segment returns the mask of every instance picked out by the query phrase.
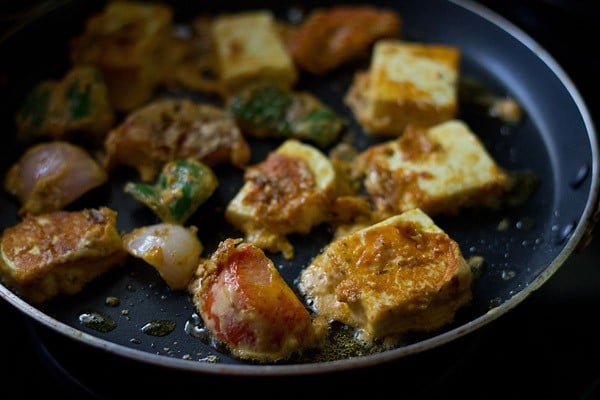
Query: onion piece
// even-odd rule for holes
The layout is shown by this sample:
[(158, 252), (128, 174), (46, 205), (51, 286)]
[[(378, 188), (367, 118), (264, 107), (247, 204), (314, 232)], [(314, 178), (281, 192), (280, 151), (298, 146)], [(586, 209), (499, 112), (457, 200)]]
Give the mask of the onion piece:
[(123, 235), (124, 248), (133, 256), (142, 259), (155, 268), (170, 288), (174, 290), (184, 290), (192, 278), (198, 265), (203, 246), (196, 234), (197, 227), (184, 227), (178, 224), (166, 223), (160, 223), (153, 225), (137, 228), (130, 232)]
[(6, 190), (18, 198), (22, 204), (19, 214), (37, 214), (60, 210), (77, 199), (90, 190), (103, 184), (109, 179), (107, 173), (100, 165), (87, 151), (76, 145), (63, 141), (56, 141), (38, 144), (26, 150), (19, 160), (9, 169), (4, 182)]

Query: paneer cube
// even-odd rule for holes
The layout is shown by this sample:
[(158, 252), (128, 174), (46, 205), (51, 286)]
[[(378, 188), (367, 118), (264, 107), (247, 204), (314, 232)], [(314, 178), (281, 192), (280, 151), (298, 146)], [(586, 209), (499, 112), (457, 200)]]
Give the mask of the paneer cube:
[(81, 211), (58, 211), (37, 215), (27, 215), (19, 224), (5, 229), (0, 240), (0, 277), (3, 283), (12, 288), (18, 294), (33, 303), (41, 303), (60, 295), (70, 295), (80, 292), (86, 284), (117, 265), (122, 265), (126, 259), (127, 254), (123, 248), (121, 235), (116, 225), (117, 212), (106, 207), (96, 209), (85, 209)]
[(368, 133), (379, 135), (388, 135), (399, 136), (407, 125), (431, 126), (455, 117), (458, 108), (457, 85), (459, 73), (460, 51), (456, 48), (448, 45), (415, 43), (392, 39), (382, 39), (375, 44), (369, 69), (356, 74), (353, 82), (346, 95), (345, 100), (359, 122)]
[(502, 194), (509, 188), (509, 178), (507, 174), (489, 154), (479, 139), (462, 120), (452, 120), (429, 128), (409, 129), (399, 138), (373, 146), (359, 154), (358, 168), (364, 173), (364, 184), (377, 209), (385, 215), (392, 215), (418, 207), (430, 215), (442, 213), (447, 214), (456, 214), (462, 207), (492, 207), (498, 204)]
[(458, 309), (467, 304), (471, 298), (472, 272), (462, 255), (459, 245), (442, 230), (422, 210), (414, 209), (357, 231), (334, 241), (302, 271), (298, 289), (308, 300), (316, 314), (330, 320), (335, 320), (357, 329), (358, 338), (368, 343), (378, 339), (397, 339), (409, 331), (425, 331), (437, 329), (453, 320)]
[(240, 89), (246, 84), (261, 81), (268, 81), (275, 82), (286, 88), (291, 88), (297, 80), (297, 71), (292, 59), (276, 29), (275, 21), (272, 13), (266, 10), (257, 10), (231, 14), (224, 14), (215, 18), (212, 27), (212, 38), (216, 53), (218, 77), (226, 92), (232, 93)]
[(93, 65), (100, 69), (108, 87), (111, 105), (119, 112), (129, 112), (140, 106), (150, 99), (161, 82), (167, 61), (165, 53), (171, 42), (171, 27), (173, 20), (173, 10), (167, 4), (119, 1), (107, 2), (105, 9), (86, 20), (84, 32), (71, 41), (69, 51), (70, 59), (74, 65)]
[(336, 177), (335, 171), (329, 159), (319, 150), (313, 146), (294, 139), (288, 139), (259, 164), (247, 168), (244, 178), (246, 182), (227, 206), (225, 214), (228, 221), (245, 233), (247, 242), (272, 252), (282, 252), (285, 258), (292, 259), (294, 250), (286, 235), (293, 233), (308, 234), (313, 227), (329, 220), (335, 195)]

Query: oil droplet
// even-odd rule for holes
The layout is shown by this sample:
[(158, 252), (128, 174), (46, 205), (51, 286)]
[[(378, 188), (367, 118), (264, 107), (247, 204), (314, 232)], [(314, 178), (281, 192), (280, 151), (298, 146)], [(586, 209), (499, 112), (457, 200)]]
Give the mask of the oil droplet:
[(79, 316), (79, 321), (85, 326), (96, 331), (105, 333), (111, 331), (116, 328), (116, 323), (114, 319), (107, 315), (97, 311), (84, 311)]
[(571, 222), (560, 229), (558, 233), (557, 237), (555, 241), (556, 244), (560, 244), (566, 241), (568, 238), (573, 232), (575, 228), (576, 224), (576, 222)]
[(141, 329), (142, 332), (151, 336), (165, 336), (172, 332), (175, 328), (177, 324), (173, 321), (167, 320), (154, 320), (145, 324)]
[(515, 225), (517, 229), (522, 230), (528, 230), (532, 229), (535, 225), (535, 221), (531, 218), (525, 217), (517, 221)]
[(204, 343), (210, 346), (218, 351), (225, 353), (229, 353), (229, 351), (225, 345), (212, 336), (210, 330), (204, 326), (204, 323), (201, 317), (197, 313), (193, 313), (191, 317), (187, 320), (184, 329), (184, 331), (191, 336), (197, 338)]
[(501, 298), (500, 297), (496, 297), (491, 299), (490, 299), (489, 303), (489, 307), (492, 308), (499, 307), (503, 302)]
[(503, 280), (509, 280), (515, 277), (516, 274), (515, 271), (509, 270), (503, 270), (501, 276)]
[(183, 330), (189, 335), (197, 338), (207, 342), (210, 340), (210, 333), (206, 327), (205, 327), (203, 322), (201, 318), (197, 313), (193, 313), (191, 317), (187, 320)]
[(589, 165), (585, 164), (584, 165), (580, 167), (575, 176), (569, 183), (572, 188), (575, 189), (579, 188), (583, 183), (588, 176), (590, 170)]

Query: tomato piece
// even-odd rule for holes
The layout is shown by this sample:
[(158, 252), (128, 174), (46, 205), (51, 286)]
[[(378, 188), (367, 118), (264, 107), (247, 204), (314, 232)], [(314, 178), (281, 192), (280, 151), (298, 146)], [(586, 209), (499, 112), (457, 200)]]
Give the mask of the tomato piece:
[(221, 243), (209, 262), (211, 267), (205, 268), (206, 273), (200, 278), (201, 282), (194, 294), (194, 301), (206, 326), (217, 340), (226, 345), (236, 357), (264, 361), (273, 361), (286, 358), (297, 352), (314, 345), (323, 332), (313, 323), (310, 313), (283, 278), (270, 259), (265, 256), (263, 250), (251, 244), (244, 243), (240, 244), (240, 240), (228, 239)]

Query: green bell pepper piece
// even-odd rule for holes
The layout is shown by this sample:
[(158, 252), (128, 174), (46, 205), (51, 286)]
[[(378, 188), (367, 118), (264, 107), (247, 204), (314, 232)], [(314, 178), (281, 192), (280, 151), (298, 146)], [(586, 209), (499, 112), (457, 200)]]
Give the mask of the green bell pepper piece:
[(229, 109), (242, 129), (258, 137), (273, 137), (294, 138), (311, 142), (322, 148), (326, 147), (335, 141), (343, 126), (343, 122), (341, 117), (311, 94), (295, 92), (277, 85), (265, 83), (245, 88), (231, 97)]
[(192, 159), (178, 159), (173, 161), (166, 163), (156, 181), (153, 185), (149, 184), (128, 182), (124, 188), (125, 192), (131, 194), (134, 198), (148, 206), (164, 222), (184, 224), (191, 215), (213, 194), (217, 187), (218, 181), (216, 176), (210, 167), (199, 161)]

